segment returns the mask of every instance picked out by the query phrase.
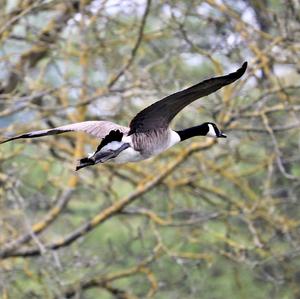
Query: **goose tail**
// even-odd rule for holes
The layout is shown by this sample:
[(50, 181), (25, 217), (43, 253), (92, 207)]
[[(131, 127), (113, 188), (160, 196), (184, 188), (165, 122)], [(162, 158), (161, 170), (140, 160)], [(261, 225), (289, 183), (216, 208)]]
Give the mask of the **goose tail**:
[(77, 165), (76, 164), (76, 168), (75, 170), (77, 171), (81, 169), (82, 168), (89, 166), (94, 165), (96, 164), (94, 159), (86, 157), (81, 159), (80, 159)]

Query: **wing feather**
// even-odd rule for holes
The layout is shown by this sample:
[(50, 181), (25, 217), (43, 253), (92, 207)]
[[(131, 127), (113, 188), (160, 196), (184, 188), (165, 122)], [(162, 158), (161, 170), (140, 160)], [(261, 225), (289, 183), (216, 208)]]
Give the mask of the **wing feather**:
[(95, 137), (102, 139), (112, 130), (119, 130), (127, 135), (129, 128), (127, 127), (121, 126), (109, 121), (85, 121), (83, 122), (75, 123), (62, 126), (50, 129), (34, 131), (19, 135), (12, 137), (0, 142), (0, 144), (8, 142), (14, 140), (24, 138), (33, 138), (45, 136), (50, 135), (61, 134), (66, 132), (79, 131), (84, 132)]
[(171, 121), (183, 108), (199, 98), (206, 96), (216, 91), (224, 86), (234, 82), (244, 74), (247, 68), (247, 62), (244, 62), (241, 68), (234, 72), (224, 76), (216, 77), (203, 81), (193, 86), (170, 95), (155, 103), (149, 106), (137, 114), (132, 120), (130, 124), (130, 130), (129, 134), (145, 132), (151, 130), (159, 128), (164, 128), (168, 127)]

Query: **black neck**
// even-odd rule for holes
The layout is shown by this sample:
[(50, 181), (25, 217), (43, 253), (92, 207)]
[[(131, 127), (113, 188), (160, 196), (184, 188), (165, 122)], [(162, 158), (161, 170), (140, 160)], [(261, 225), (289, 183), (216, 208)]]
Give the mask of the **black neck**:
[(176, 131), (178, 134), (182, 142), (183, 141), (187, 139), (191, 138), (195, 136), (205, 136), (208, 132), (208, 126), (206, 125), (201, 125), (193, 127), (178, 131)]

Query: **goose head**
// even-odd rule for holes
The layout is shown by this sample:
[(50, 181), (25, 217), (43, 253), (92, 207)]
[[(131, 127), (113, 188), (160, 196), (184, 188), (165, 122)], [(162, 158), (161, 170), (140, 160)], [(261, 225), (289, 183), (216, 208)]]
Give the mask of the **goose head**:
[(216, 138), (226, 138), (227, 136), (220, 130), (218, 128), (216, 124), (211, 122), (206, 122), (202, 124), (197, 126), (185, 129), (180, 131), (176, 131), (176, 132), (179, 136), (181, 141), (197, 136), (204, 136)]
[(211, 122), (206, 122), (199, 126), (198, 126), (200, 131), (205, 133), (205, 131), (207, 132), (204, 136), (212, 137), (217, 138), (227, 138), (227, 136), (220, 130), (218, 128), (216, 124)]

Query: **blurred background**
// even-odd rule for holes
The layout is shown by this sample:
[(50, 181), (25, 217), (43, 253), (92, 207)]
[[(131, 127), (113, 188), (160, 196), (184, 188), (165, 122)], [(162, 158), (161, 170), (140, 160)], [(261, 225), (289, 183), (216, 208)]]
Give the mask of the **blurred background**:
[(180, 113), (172, 124), (176, 130), (213, 120), (228, 135), (227, 139), (217, 141), (199, 137), (184, 142), (155, 158), (143, 162), (116, 166), (104, 164), (74, 172), (76, 160), (95, 150), (100, 141), (83, 134), (74, 133), (31, 140), (21, 140), (0, 146), (0, 298), (84, 298), (88, 299), (185, 298), (217, 299), (230, 298), (300, 298), (300, 167), (299, 100), (300, 78), (300, 5), (297, 0), (173, 0), (80, 0), (0, 0), (0, 139), (16, 134), (86, 120), (111, 120), (124, 125), (141, 109), (165, 96), (210, 77), (234, 71), (246, 60), (250, 63), (246, 74), (237, 82), (208, 97), (195, 102)]

